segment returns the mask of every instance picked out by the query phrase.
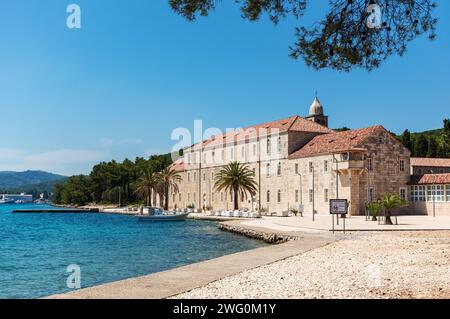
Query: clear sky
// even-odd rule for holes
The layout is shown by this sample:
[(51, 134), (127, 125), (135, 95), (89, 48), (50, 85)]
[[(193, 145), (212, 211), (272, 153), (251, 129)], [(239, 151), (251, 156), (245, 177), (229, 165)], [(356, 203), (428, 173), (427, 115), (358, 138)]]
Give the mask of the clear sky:
[[(252, 23), (241, 19), (239, 9), (232, 1), (224, 1), (211, 16), (191, 23), (171, 11), (167, 1), (123, 0), (3, 0), (0, 5), (0, 170), (40, 169), (65, 174), (88, 173), (93, 164), (102, 160), (131, 158), (170, 151), (175, 142), (171, 140), (171, 131), (179, 126), (193, 129), (193, 120), (202, 119), (205, 127), (240, 127), (294, 115), (306, 115), (316, 90), (330, 120), (330, 126), (358, 128), (378, 124), (397, 133), (407, 129), (418, 131), (441, 127), (443, 118), (450, 115), (450, 1), (440, 0), (436, 14), (439, 20), (437, 41), (430, 41), (423, 37), (411, 43), (405, 57), (392, 57), (380, 69), (370, 73), (360, 70), (345, 74), (327, 70), (318, 72), (305, 66), (302, 60), (294, 61), (288, 57), (288, 46), (294, 42), (294, 27), (302, 22), (289, 19), (275, 26), (266, 19)], [(82, 10), (82, 30), (71, 30), (66, 27), (66, 7), (71, 3), (78, 3)], [(304, 20), (311, 22), (320, 17), (327, 2), (311, 1), (312, 6)]]

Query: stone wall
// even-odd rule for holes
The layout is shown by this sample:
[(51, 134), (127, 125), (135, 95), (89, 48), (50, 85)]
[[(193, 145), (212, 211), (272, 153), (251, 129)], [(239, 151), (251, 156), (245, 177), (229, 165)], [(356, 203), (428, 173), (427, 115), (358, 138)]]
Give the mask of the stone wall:
[[(406, 198), (409, 198), (409, 188), (406, 186), (410, 178), (410, 155), (408, 150), (386, 131), (380, 130), (362, 145), (367, 151), (358, 155), (363, 165), (355, 168), (342, 164), (337, 174), (335, 167), (335, 159), (341, 155), (323, 155), (289, 160), (288, 157), (294, 148), (316, 135), (309, 133), (285, 133), (280, 135), (281, 144), (278, 149), (278, 137), (271, 138), (272, 152), (267, 155), (267, 138), (256, 139), (225, 146), (205, 149), (206, 160), (201, 162), (202, 170), (199, 163), (186, 164), (186, 171), (181, 173), (183, 180), (179, 186), (180, 194), (170, 195), (170, 207), (184, 208), (193, 203), (197, 209), (210, 206), (215, 210), (233, 210), (232, 194), (215, 191), (214, 182), (215, 176), (225, 163), (235, 160), (248, 165), (255, 173), (255, 179), (260, 186), (260, 192), (253, 198), (240, 199), (240, 207), (252, 210), (261, 208), (268, 213), (281, 213), (302, 205), (305, 213), (312, 213), (313, 207), (320, 214), (329, 214), (329, 200), (337, 197), (350, 200), (350, 214), (365, 214), (365, 204), (368, 200), (368, 188), (373, 188), (373, 198), (377, 199), (385, 192), (399, 193), (401, 188), (405, 189)], [(212, 154), (220, 157), (224, 149), (225, 158), (223, 163), (212, 161)], [(368, 158), (372, 158), (372, 170), (367, 173)], [(403, 161), (404, 171), (400, 170), (400, 161)], [(314, 167), (314, 175), (310, 170), (310, 162)], [(278, 174), (278, 164), (281, 164), (281, 174)], [(336, 178), (338, 174), (338, 189), (336, 189)], [(202, 156), (198, 152), (197, 161)], [(253, 145), (256, 145), (256, 157)]]

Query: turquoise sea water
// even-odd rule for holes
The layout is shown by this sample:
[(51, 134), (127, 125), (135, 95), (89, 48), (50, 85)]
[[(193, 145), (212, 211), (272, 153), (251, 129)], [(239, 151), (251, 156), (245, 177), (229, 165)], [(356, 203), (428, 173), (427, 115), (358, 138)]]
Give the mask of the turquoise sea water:
[[(134, 217), (102, 214), (12, 214), (13, 209), (33, 208), (37, 205), (0, 205), (0, 298), (35, 298), (68, 291), (66, 283), (68, 274), (67, 267), (74, 263), (81, 267), (81, 287), (86, 287), (127, 278), (148, 274), (237, 252), (264, 246), (264, 243), (218, 230), (216, 222), (192, 221), (169, 223), (140, 223)], [(47, 206), (38, 205), (42, 208)]]

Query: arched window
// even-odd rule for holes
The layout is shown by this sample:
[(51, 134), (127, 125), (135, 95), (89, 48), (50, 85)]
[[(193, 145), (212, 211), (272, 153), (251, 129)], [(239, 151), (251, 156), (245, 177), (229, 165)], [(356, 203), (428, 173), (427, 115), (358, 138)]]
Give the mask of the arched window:
[(269, 136), (267, 139), (267, 154), (270, 155), (271, 153), (271, 140)]
[(268, 204), (270, 201), (270, 190), (268, 190), (267, 193), (267, 197), (266, 200)]
[(270, 176), (270, 164), (267, 164), (266, 167), (266, 175), (269, 176)]
[(281, 168), (281, 162), (278, 162), (277, 171), (277, 175), (280, 176), (281, 176), (282, 171)]

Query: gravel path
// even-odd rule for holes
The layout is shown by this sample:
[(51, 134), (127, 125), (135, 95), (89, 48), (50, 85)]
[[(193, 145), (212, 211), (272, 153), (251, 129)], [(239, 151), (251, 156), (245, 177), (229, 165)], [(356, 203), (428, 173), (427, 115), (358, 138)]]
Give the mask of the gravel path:
[(175, 298), (450, 298), (450, 231), (355, 233), (345, 239), (300, 255), (265, 266), (247, 271), (212, 283), (204, 287), (176, 296)]

